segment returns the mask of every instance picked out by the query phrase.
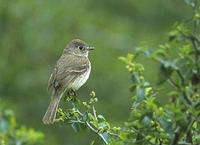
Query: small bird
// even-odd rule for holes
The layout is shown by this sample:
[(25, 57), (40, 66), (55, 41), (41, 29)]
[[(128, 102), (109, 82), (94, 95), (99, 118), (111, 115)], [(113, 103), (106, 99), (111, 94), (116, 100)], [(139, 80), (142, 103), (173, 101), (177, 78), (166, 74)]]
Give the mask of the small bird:
[(49, 79), (48, 86), (48, 88), (52, 88), (52, 97), (50, 103), (46, 112), (42, 120), (44, 124), (52, 124), (55, 122), (57, 109), (61, 98), (67, 90), (68, 91), (72, 90), (74, 91), (78, 90), (88, 79), (91, 71), (91, 64), (89, 60), (88, 55), (90, 50), (93, 50), (93, 47), (91, 47), (83, 41), (79, 39), (74, 39), (68, 43), (59, 59), (56, 64), (52, 73)]

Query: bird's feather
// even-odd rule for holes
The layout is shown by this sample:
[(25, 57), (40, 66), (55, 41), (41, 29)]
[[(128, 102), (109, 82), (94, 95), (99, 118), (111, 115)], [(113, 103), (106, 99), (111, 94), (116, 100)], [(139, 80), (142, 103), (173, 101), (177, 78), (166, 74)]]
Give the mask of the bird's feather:
[(89, 61), (87, 57), (81, 56), (83, 57), (71, 55), (64, 56), (66, 55), (62, 55), (59, 60), (58, 60), (54, 69), (50, 77), (48, 84), (49, 88), (57, 89), (61, 89), (62, 90), (69, 86), (69, 84), (73, 81), (78, 77), (85, 73), (89, 68)]

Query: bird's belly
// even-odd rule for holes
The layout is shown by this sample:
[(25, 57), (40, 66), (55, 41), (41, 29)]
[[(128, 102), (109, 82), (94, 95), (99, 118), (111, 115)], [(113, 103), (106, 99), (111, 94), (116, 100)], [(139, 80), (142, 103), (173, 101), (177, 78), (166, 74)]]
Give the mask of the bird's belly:
[(77, 90), (84, 84), (85, 84), (88, 79), (90, 74), (91, 68), (89, 68), (88, 71), (87, 71), (83, 74), (79, 76), (79, 77), (75, 79), (73, 83), (70, 83), (72, 84), (68, 87), (75, 90)]

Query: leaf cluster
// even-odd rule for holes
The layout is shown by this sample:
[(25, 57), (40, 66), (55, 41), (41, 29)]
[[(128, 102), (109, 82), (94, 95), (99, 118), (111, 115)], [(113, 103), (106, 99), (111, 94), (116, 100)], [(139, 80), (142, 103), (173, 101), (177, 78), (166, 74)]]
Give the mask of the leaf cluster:
[(1, 102), (0, 105), (0, 145), (42, 145), (44, 140), (44, 135), (43, 133), (39, 131), (35, 131), (33, 128), (29, 128), (23, 125), (19, 125), (16, 121), (15, 115), (14, 115), (13, 111), (4, 107), (3, 102)]

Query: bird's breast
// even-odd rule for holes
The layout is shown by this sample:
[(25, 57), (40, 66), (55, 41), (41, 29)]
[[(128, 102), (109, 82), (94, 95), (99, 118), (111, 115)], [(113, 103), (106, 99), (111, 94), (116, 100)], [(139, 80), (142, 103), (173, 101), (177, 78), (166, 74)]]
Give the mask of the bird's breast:
[(86, 72), (81, 75), (75, 79), (73, 83), (71, 83), (71, 85), (69, 87), (75, 90), (78, 90), (81, 86), (85, 84), (89, 77), (91, 70), (91, 65), (89, 61), (89, 66)]

